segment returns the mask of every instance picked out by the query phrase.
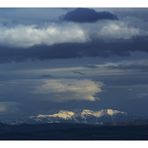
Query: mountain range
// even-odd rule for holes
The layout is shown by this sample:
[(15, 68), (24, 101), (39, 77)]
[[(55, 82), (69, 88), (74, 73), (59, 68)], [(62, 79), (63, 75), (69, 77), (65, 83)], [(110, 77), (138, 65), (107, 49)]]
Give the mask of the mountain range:
[(83, 109), (83, 110), (79, 112), (75, 112), (66, 110), (61, 110), (56, 113), (52, 114), (39, 114), (36, 116), (31, 116), (30, 118), (30, 122), (43, 123), (52, 123), (63, 122), (80, 123), (96, 124), (100, 124), (100, 125), (108, 123), (112, 123), (123, 122), (127, 120), (128, 120), (128, 114), (125, 112), (120, 111), (118, 110), (108, 109), (104, 109), (97, 111), (95, 111), (87, 109)]

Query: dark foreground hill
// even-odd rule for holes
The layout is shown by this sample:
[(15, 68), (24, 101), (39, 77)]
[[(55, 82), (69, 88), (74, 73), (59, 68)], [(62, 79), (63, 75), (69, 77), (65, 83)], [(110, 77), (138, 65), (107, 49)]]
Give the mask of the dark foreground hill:
[(125, 126), (113, 126), (109, 125), (104, 126), (96, 125), (81, 124), (63, 123), (52, 123), (48, 124), (24, 124), (16, 125), (0, 124), (0, 140), (148, 140), (148, 125), (138, 126), (127, 125)]

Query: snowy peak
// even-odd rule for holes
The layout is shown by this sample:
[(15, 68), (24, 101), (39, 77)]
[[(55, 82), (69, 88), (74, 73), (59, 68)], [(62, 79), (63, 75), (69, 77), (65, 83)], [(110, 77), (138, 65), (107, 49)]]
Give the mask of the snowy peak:
[(67, 120), (72, 119), (75, 115), (75, 113), (71, 111), (60, 110), (58, 113), (46, 115), (40, 114), (36, 116), (36, 118), (42, 120), (40, 119), (51, 118), (57, 118)]
[(92, 116), (98, 118), (102, 117), (103, 116), (113, 116), (119, 114), (125, 114), (127, 113), (116, 110), (110, 109), (106, 109), (98, 111), (94, 111), (86, 109), (84, 109), (81, 113), (81, 117), (84, 118), (88, 116)]
[(81, 113), (81, 117), (84, 118), (88, 117), (89, 116), (99, 117), (103, 116), (102, 112), (98, 111), (94, 111), (86, 109), (84, 109)]
[(107, 115), (114, 116), (114, 115), (123, 114), (127, 114), (125, 112), (117, 111), (119, 110), (106, 109), (105, 111)]

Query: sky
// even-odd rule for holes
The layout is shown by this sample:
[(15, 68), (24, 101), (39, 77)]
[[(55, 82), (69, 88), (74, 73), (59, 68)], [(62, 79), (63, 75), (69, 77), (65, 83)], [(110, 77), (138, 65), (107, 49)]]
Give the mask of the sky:
[(95, 111), (103, 109), (112, 109), (127, 113), (128, 115), (148, 118), (147, 114), (148, 110), (147, 106), (148, 102), (148, 16), (148, 9), (144, 8), (82, 8), (6, 8), (1, 8), (0, 11), (0, 121), (9, 121), (13, 120), (21, 121), (40, 114), (53, 114), (61, 110), (76, 111), (76, 112), (88, 109)]

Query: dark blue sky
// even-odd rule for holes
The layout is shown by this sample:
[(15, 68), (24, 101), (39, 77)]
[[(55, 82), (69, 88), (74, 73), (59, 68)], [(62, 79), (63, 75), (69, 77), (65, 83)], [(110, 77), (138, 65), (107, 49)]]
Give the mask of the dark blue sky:
[(31, 116), (35, 116), (39, 114), (51, 114), (61, 110), (76, 111), (80, 111), (84, 109), (90, 109), (95, 111), (109, 108), (125, 112), (130, 115), (148, 117), (147, 113), (148, 95), (148, 27), (147, 9), (125, 9), (87, 8), (84, 9), (80, 8), (75, 9), (65, 8), (61, 9), (51, 8), (34, 9), (24, 8), (11, 9), (1, 8), (0, 11), (0, 120), (20, 120), (29, 118)]

